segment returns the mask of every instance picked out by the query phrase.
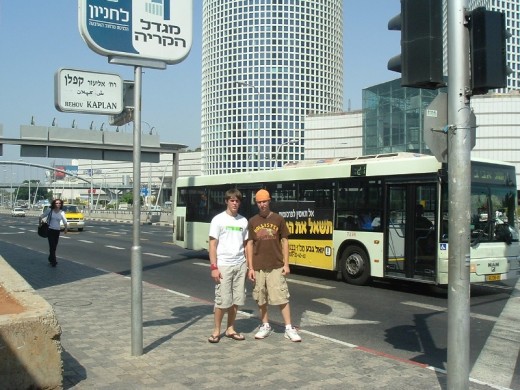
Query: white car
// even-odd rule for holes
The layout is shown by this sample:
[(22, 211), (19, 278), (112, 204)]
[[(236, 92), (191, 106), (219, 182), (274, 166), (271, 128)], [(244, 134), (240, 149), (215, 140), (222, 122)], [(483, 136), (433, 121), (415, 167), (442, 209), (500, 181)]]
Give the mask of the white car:
[(22, 208), (16, 207), (18, 208), (14, 208), (11, 212), (11, 216), (16, 217), (25, 217), (26, 215), (25, 210)]

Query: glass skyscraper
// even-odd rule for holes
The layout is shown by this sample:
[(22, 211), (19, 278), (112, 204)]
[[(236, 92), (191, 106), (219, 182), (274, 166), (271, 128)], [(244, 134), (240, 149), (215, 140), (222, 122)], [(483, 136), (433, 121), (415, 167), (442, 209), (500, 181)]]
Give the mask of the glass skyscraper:
[(290, 161), (302, 160), (304, 156), (304, 127), (305, 115), (312, 113), (342, 112), (343, 108), (343, 0), (203, 0), (201, 149), (203, 174), (214, 174), (271, 169)]

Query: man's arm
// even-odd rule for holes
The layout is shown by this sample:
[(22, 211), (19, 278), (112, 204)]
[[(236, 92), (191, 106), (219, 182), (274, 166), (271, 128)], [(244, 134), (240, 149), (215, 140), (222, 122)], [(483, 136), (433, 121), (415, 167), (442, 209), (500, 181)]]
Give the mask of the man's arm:
[(246, 250), (246, 258), (248, 266), (248, 277), (251, 281), (255, 282), (255, 272), (253, 266), (253, 240), (249, 240), (247, 241)]
[(281, 238), (281, 242), (283, 258), (284, 265), (283, 268), (283, 274), (287, 276), (290, 272), (289, 263), (289, 248), (288, 239), (286, 238)]
[(210, 261), (211, 277), (216, 281), (214, 282), (219, 283), (222, 277), (218, 268), (217, 261), (217, 249), (218, 241), (215, 237), (210, 237), (209, 246), (209, 257)]

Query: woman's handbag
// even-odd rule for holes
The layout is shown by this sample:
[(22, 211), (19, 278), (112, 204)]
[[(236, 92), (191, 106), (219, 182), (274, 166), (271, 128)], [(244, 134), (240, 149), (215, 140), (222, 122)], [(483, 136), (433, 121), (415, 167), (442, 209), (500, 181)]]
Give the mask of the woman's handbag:
[(48, 226), (47, 222), (40, 221), (37, 231), (37, 232), (40, 237), (47, 238), (48, 234)]
[(48, 236), (48, 232), (49, 226), (48, 222), (51, 216), (52, 209), (47, 216), (40, 219), (38, 227), (37, 232), (40, 237), (47, 238)]

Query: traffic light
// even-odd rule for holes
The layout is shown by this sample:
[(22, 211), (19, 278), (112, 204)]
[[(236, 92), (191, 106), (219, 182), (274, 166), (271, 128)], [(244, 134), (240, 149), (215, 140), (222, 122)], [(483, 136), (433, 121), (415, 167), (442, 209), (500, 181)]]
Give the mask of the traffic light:
[(388, 24), (388, 30), (401, 30), (401, 54), (390, 59), (388, 63), (388, 69), (401, 73), (401, 86), (430, 89), (435, 89), (445, 86), (443, 78), (443, 42), (442, 19), (442, 0), (401, 0), (401, 13), (390, 20)]
[(505, 24), (505, 17), (503, 13), (496, 11), (488, 11), (483, 7), (479, 7), (470, 12), (469, 28), (470, 34), (471, 87), (474, 95), (479, 94), (485, 94), (491, 89), (505, 88), (507, 85), (507, 76), (512, 72), (507, 65), (506, 57), (507, 53), (506, 46), (506, 41), (511, 35), (507, 32)]

